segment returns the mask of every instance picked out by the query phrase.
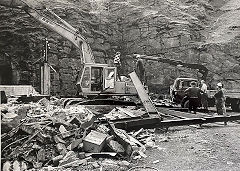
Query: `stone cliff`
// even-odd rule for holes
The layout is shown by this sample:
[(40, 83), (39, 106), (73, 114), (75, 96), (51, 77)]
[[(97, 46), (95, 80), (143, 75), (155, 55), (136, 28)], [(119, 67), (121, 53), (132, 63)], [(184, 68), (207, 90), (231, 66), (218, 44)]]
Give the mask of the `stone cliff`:
[[(46, 5), (50, 8), (58, 15), (76, 28), (81, 28), (92, 48), (97, 62), (106, 63), (112, 63), (112, 57), (116, 51), (120, 51), (122, 55), (121, 58), (123, 65), (122, 73), (126, 75), (133, 70), (135, 59), (125, 55), (136, 53), (161, 56), (167, 58), (181, 60), (187, 62), (204, 64), (210, 71), (207, 80), (212, 86), (219, 81), (223, 81), (225, 85), (230, 88), (239, 88), (240, 68), (239, 21), (240, 11), (238, 5), (240, 0), (223, 0), (219, 1), (215, 0), (143, 0), (88, 0), (80, 1), (72, 0), (64, 1), (56, 0), (51, 2), (46, 1)], [(52, 94), (73, 95), (76, 93), (75, 88), (75, 82), (77, 70), (81, 67), (81, 53), (69, 42), (57, 34), (47, 30), (36, 21), (20, 10), (12, 9), (1, 7), (0, 12), (1, 27), (0, 32), (0, 59), (5, 66), (8, 65), (12, 70), (11, 76), (14, 84), (31, 84), (39, 89), (39, 63), (37, 62), (41, 57), (43, 40), (46, 36), (50, 41), (49, 62), (57, 72), (52, 71)], [(202, 77), (197, 71), (184, 68), (171, 66), (167, 64), (150, 61), (145, 61), (147, 81), (153, 91), (161, 91), (165, 92), (176, 77), (183, 76), (189, 76), (198, 78)], [(5, 83), (10, 81), (5, 78)]]

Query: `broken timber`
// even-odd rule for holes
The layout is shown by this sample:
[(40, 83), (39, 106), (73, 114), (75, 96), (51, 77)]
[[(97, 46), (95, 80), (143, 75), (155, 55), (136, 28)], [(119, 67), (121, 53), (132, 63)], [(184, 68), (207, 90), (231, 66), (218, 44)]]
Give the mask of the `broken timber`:
[[(156, 108), (154, 104), (153, 105), (152, 101), (148, 95), (143, 85), (139, 79), (136, 73), (134, 72), (130, 73), (129, 76), (130, 76), (133, 83), (137, 91), (138, 95), (141, 100), (143, 105), (148, 113), (151, 114), (159, 114), (159, 113)], [(160, 114), (159, 117), (161, 117)]]
[(158, 128), (166, 128), (175, 126), (192, 125), (204, 124), (209, 123), (220, 122), (224, 122), (240, 120), (240, 115), (231, 115), (229, 116), (207, 116), (203, 118), (190, 118), (170, 119), (161, 121), (158, 117), (150, 118), (152, 117), (141, 119), (137, 119), (133, 118), (126, 120), (120, 121), (122, 120), (113, 121), (115, 120), (110, 121), (116, 126), (114, 127), (127, 130), (137, 130), (143, 128), (148, 129), (160, 127)]

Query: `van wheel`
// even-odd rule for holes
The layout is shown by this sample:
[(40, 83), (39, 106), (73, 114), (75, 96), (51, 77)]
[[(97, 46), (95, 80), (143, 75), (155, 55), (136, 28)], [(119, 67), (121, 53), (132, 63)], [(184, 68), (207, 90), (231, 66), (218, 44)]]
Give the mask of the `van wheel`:
[(240, 100), (235, 100), (231, 103), (231, 107), (233, 111), (234, 112), (240, 112)]
[(188, 108), (189, 106), (189, 100), (188, 100), (186, 101), (185, 101), (183, 106), (184, 108)]

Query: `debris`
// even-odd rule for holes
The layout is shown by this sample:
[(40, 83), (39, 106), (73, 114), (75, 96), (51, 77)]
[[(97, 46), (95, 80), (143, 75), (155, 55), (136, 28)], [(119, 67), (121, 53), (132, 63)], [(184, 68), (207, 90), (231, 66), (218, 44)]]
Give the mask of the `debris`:
[(77, 155), (78, 154), (76, 154), (72, 151), (71, 151), (67, 152), (67, 153), (63, 158), (63, 159), (59, 161), (59, 166), (67, 165), (68, 164), (74, 161), (78, 160)]
[(66, 144), (67, 143), (58, 136), (56, 135), (53, 137), (55, 142), (58, 143)]
[(38, 104), (43, 105), (41, 106), (48, 107), (50, 105), (50, 101), (48, 99), (44, 97), (45, 98), (40, 99), (37, 103)]
[(115, 128), (116, 127), (112, 124), (109, 124), (110, 129), (111, 133), (111, 134), (115, 136), (117, 141), (124, 147), (126, 155), (128, 156), (132, 156), (131, 155), (133, 151), (133, 147), (131, 145), (129, 140), (128, 139), (126, 135), (126, 131), (125, 133), (124, 130), (119, 129)]
[(6, 161), (3, 165), (2, 169), (4, 170), (2, 171), (10, 171), (11, 167), (11, 162), (10, 161)]
[(161, 162), (159, 161), (161, 160), (156, 160), (151, 163), (155, 164)]
[(120, 110), (120, 111), (125, 113), (126, 114), (131, 117), (136, 117), (134, 114), (128, 111), (123, 109), (124, 108), (118, 107), (115, 108), (119, 110)]
[(82, 138), (80, 139), (73, 140), (73, 141), (70, 145), (70, 150), (73, 150), (80, 147), (79, 145), (83, 142)]
[(101, 151), (104, 146), (106, 142), (107, 135), (93, 130), (83, 139), (83, 145), (84, 151), (89, 152), (101, 152)]
[(60, 143), (59, 142), (56, 146), (57, 149), (60, 154), (65, 155), (67, 152), (66, 146), (64, 144)]
[(117, 153), (124, 154), (125, 150), (122, 145), (117, 142), (118, 141), (110, 140), (108, 144), (108, 145), (110, 148), (112, 150)]
[(86, 157), (89, 157), (84, 153), (86, 152), (82, 152), (78, 153), (78, 158), (83, 159)]
[(70, 135), (70, 134), (62, 124), (59, 128), (59, 130), (63, 138), (69, 137)]
[(62, 155), (58, 155), (60, 156), (57, 156), (53, 158), (52, 159), (54, 165), (57, 166), (58, 165), (60, 160), (62, 160), (64, 156)]
[(90, 163), (92, 164), (94, 168), (99, 168), (101, 166), (96, 162), (92, 162), (94, 163)]
[(62, 167), (76, 167), (85, 163), (87, 163), (87, 161), (91, 159), (91, 157), (87, 157), (87, 158), (80, 160), (76, 160), (69, 163), (67, 163), (61, 166)]
[(96, 131), (107, 134), (110, 132), (110, 129), (108, 128), (104, 125), (99, 125), (96, 130)]
[(147, 158), (147, 154), (146, 156), (142, 151), (138, 151), (138, 152), (140, 155), (141, 156), (144, 158)]
[(45, 161), (45, 154), (46, 154), (44, 149), (40, 149), (37, 154), (37, 160), (43, 162), (41, 161)]
[(133, 137), (135, 137), (143, 131), (143, 128), (139, 129), (141, 130), (136, 131), (133, 135)]
[(127, 161), (123, 160), (124, 161), (120, 161), (118, 164), (121, 166), (129, 166), (131, 164)]
[(16, 159), (13, 163), (13, 171), (21, 171), (20, 164)]
[[(113, 165), (116, 171), (121, 166), (129, 166), (130, 162), (124, 161), (104, 160), (103, 165), (101, 160), (96, 162), (93, 158), (110, 158), (125, 157), (130, 158), (133, 151), (139, 156), (131, 156), (135, 158), (147, 157), (144, 153), (148, 138), (153, 136), (147, 130), (141, 129), (133, 133), (128, 133), (124, 130), (115, 128), (113, 124), (107, 124), (99, 122), (94, 122), (97, 117), (105, 117), (102, 115), (95, 116), (89, 109), (84, 106), (71, 106), (65, 109), (60, 106), (55, 104), (56, 98), (54, 101), (42, 98), (38, 103), (22, 104), (6, 104), (6, 107), (1, 107), (1, 111), (4, 111), (3, 115), (17, 118), (18, 122), (10, 128), (8, 132), (2, 135), (2, 157), (7, 159), (12, 157), (12, 161), (5, 162), (2, 169), (7, 171), (13, 168), (13, 164), (15, 160), (15, 168), (26, 170), (27, 166), (26, 163), (20, 162), (15, 159), (22, 157), (25, 161), (29, 163), (29, 167), (39, 170), (44, 170), (44, 166), (51, 165), (55, 167), (49, 167), (50, 170), (67, 170), (67, 167), (72, 167), (87, 164), (92, 165), (90, 170), (94, 168), (103, 168), (102, 166), (108, 166)], [(125, 118), (130, 117), (139, 116), (138, 111), (132, 108), (120, 108), (118, 107), (114, 109), (115, 114), (119, 114)], [(141, 114), (146, 112), (142, 111)]]
[(1, 115), (3, 115), (3, 119), (12, 119), (18, 116), (17, 114), (13, 113), (8, 113), (4, 114)]
[(102, 157), (100, 158), (109, 157), (114, 157), (118, 154), (114, 152), (102, 152), (98, 153), (87, 153), (85, 154), (87, 158), (89, 156), (96, 157)]

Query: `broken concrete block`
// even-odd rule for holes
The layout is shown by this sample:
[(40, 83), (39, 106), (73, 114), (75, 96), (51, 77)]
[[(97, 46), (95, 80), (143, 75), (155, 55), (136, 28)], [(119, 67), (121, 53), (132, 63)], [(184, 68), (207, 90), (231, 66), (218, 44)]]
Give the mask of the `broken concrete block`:
[(45, 150), (44, 149), (40, 149), (37, 154), (37, 160), (40, 161), (45, 161)]
[(63, 125), (60, 125), (59, 130), (63, 138), (69, 137), (70, 135), (70, 134)]
[(67, 143), (58, 136), (56, 135), (53, 137), (55, 142), (58, 143), (66, 144)]
[(77, 148), (80, 150), (83, 149), (83, 143), (80, 143)]
[(93, 162), (92, 165), (94, 168), (99, 168), (100, 166), (97, 162)]
[(85, 152), (80, 152), (79, 154), (78, 152), (78, 157), (79, 159), (83, 159), (86, 158)]
[(101, 152), (101, 151), (104, 146), (106, 141), (105, 141), (108, 135), (92, 130), (83, 140), (83, 148), (85, 152), (91, 152), (96, 153)]
[(114, 152), (118, 153), (123, 154), (125, 151), (124, 147), (116, 141), (112, 140), (110, 140), (108, 144), (109, 148), (113, 150)]
[(104, 125), (99, 125), (96, 130), (96, 131), (107, 134), (110, 132), (110, 129), (108, 128)]
[(66, 146), (64, 144), (60, 143), (59, 142), (56, 146), (57, 149), (60, 154), (65, 155), (67, 152)]
[(60, 156), (57, 156), (53, 158), (52, 159), (54, 166), (57, 166), (58, 165), (60, 160), (62, 160), (64, 156), (62, 155), (58, 155)]
[(70, 150), (73, 150), (79, 147), (79, 146), (82, 142), (83, 141), (80, 137), (80, 139), (77, 139), (73, 141), (70, 145)]
[(21, 171), (20, 163), (16, 160), (13, 162), (13, 171)]
[(42, 106), (47, 107), (50, 105), (50, 101), (46, 98), (43, 98), (39, 100), (38, 103), (39, 104)]
[(2, 169), (4, 171), (10, 171), (11, 169), (11, 165), (10, 161), (7, 161), (3, 164)]

